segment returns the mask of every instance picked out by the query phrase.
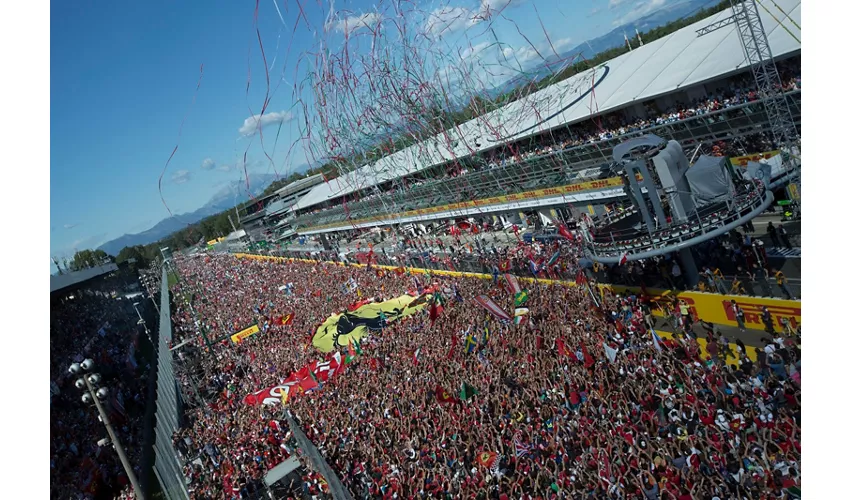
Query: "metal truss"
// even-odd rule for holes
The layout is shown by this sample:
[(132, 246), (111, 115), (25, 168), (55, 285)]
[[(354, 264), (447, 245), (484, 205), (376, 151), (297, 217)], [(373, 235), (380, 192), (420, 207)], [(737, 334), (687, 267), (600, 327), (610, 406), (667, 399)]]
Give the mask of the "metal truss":
[(699, 37), (735, 23), (745, 56), (753, 74), (760, 98), (764, 104), (772, 137), (778, 147), (790, 147), (798, 142), (799, 136), (786, 96), (782, 89), (782, 84), (759, 13), (756, 0), (740, 0), (732, 2), (733, 15), (696, 31)]

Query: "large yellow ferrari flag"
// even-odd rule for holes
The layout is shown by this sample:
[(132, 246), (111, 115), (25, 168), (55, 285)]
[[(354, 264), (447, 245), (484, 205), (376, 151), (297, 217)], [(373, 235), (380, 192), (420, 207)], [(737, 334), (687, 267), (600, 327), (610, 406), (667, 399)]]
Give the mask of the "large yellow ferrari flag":
[(367, 335), (369, 330), (379, 330), (388, 324), (397, 320), (414, 314), (427, 306), (430, 295), (414, 296), (404, 295), (394, 299), (366, 304), (353, 311), (348, 311), (330, 316), (315, 332), (312, 343), (321, 352), (331, 352), (342, 346), (347, 346), (353, 338), (359, 342)]

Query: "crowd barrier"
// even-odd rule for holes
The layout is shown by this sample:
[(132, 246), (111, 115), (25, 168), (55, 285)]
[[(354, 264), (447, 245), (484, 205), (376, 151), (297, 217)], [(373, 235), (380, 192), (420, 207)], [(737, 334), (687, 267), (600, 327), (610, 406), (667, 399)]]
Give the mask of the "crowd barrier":
[(156, 406), (155, 415), (156, 419), (154, 449), (155, 458), (154, 471), (165, 497), (169, 500), (188, 500), (189, 496), (186, 486), (181, 464), (172, 441), (172, 436), (179, 426), (179, 417), (181, 413), (182, 399), (179, 386), (174, 375), (172, 354), (169, 347), (172, 336), (172, 325), (170, 313), (170, 296), (166, 266), (163, 265), (160, 302), (160, 326), (156, 351), (157, 359), (156, 382)]
[[(737, 326), (737, 321), (732, 311), (731, 304), (733, 300), (745, 312), (745, 324), (747, 328), (760, 330), (765, 328), (761, 318), (763, 307), (767, 307), (775, 322), (774, 326), (779, 327), (779, 321), (783, 318), (794, 319), (797, 325), (801, 325), (801, 302), (788, 300), (697, 292), (676, 292), (668, 289), (648, 288), (647, 292), (660, 305), (673, 302), (674, 298), (688, 304), (690, 313), (698, 319), (715, 324), (729, 326)], [(416, 274), (428, 273), (432, 275), (458, 277), (474, 277), (482, 279), (492, 279), (492, 274), (464, 271), (450, 271), (438, 269), (404, 267), (406, 271)], [(315, 263), (321, 262), (314, 259), (270, 256), (242, 253), (233, 253), (234, 257), (247, 259)], [(612, 293), (623, 294), (627, 292), (640, 292), (640, 288), (619, 285), (597, 284), (600, 294)], [(520, 281), (576, 286), (575, 281), (568, 281), (537, 278), (520, 277)], [(358, 263), (343, 263), (331, 261), (322, 261), (333, 265), (357, 267), (368, 267)], [(399, 267), (376, 264), (373, 267), (391, 271)], [(654, 309), (654, 315), (664, 315), (661, 307)]]

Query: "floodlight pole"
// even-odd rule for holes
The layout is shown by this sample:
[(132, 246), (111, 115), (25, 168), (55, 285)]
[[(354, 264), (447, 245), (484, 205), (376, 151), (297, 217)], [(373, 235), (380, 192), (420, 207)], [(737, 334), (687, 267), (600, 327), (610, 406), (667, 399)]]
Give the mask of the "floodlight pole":
[(90, 395), (96, 406), (101, 420), (106, 428), (109, 437), (133, 488), (137, 500), (144, 500), (144, 496), (141, 488), (132, 466), (113, 428), (109, 419), (100, 402), (92, 385), (85, 375), (82, 378)]

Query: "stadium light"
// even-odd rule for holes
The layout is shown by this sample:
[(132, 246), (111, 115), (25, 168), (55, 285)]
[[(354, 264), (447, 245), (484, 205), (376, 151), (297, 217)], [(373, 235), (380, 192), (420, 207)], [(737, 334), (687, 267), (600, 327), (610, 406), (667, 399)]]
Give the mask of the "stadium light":
[[(73, 363), (69, 368), (69, 373), (82, 376), (75, 383), (76, 387), (84, 392), (81, 398), (82, 402), (87, 405), (94, 403), (99, 415), (99, 419), (105, 426), (111, 442), (118, 455), (124, 469), (132, 485), (136, 499), (144, 500), (144, 496), (133, 469), (104, 409), (101, 403), (110, 395), (107, 387), (97, 387), (103, 378), (93, 371), (95, 367), (94, 360), (86, 359), (81, 363)], [(103, 439), (97, 445), (102, 446)]]

